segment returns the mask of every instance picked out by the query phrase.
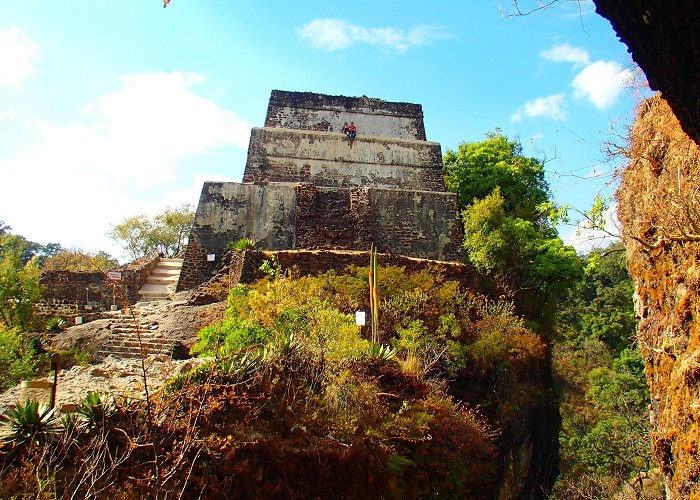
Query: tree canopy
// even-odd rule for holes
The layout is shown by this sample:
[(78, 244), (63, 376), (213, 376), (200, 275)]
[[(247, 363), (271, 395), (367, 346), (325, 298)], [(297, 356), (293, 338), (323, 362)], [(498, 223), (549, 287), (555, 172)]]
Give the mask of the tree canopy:
[(28, 240), (23, 236), (11, 232), (12, 228), (0, 219), (0, 255), (6, 252), (10, 252), (18, 255), (24, 265), (35, 257), (38, 265), (42, 265), (46, 259), (55, 254), (61, 250), (61, 245), (57, 243), (49, 243), (44, 245)]
[(118, 266), (118, 262), (115, 258), (103, 251), (95, 253), (86, 252), (81, 249), (62, 249), (47, 259), (43, 264), (42, 269), (48, 271), (54, 270), (83, 271), (106, 271), (114, 268)]
[(487, 134), (486, 141), (461, 144), (457, 152), (448, 150), (444, 157), (443, 165), (446, 187), (459, 195), (465, 232), (464, 243), (467, 260), (481, 272), (493, 279), (503, 292), (533, 291), (545, 301), (562, 295), (580, 277), (581, 265), (574, 249), (564, 245), (547, 217), (552, 207), (542, 162), (522, 156), (522, 146), (516, 141), (510, 140), (497, 131)]
[(638, 349), (632, 346), (636, 329), (633, 302), (633, 283), (628, 273), (622, 245), (618, 242), (604, 250), (596, 249), (583, 259), (585, 271), (562, 302), (556, 318), (557, 342), (553, 358), (556, 376), (560, 380), (562, 425), (560, 440), (561, 465), (562, 471), (557, 488), (558, 498), (585, 497), (594, 491), (594, 497), (607, 498), (614, 497), (616, 491), (627, 483), (640, 493), (643, 482), (636, 480), (653, 468), (649, 436), (650, 428), (648, 407), (649, 397), (642, 360)]
[(135, 259), (143, 256), (156, 254), (159, 244), (164, 246), (166, 255), (171, 257), (181, 254), (187, 241), (194, 217), (193, 207), (187, 203), (175, 208), (167, 207), (164, 212), (158, 214), (152, 219), (142, 213), (128, 218), (113, 227), (108, 236), (121, 245), (127, 251), (131, 258)]
[(443, 171), (447, 189), (458, 194), (461, 208), (465, 208), (476, 200), (484, 199), (498, 187), (504, 200), (505, 214), (538, 223), (543, 217), (538, 207), (549, 200), (549, 187), (544, 177), (544, 166), (539, 160), (522, 156), (522, 147), (519, 142), (510, 140), (498, 130), (486, 134), (486, 140), (478, 142), (466, 142), (461, 144), (456, 152), (448, 149), (443, 159)]
[(33, 310), (33, 304), (40, 298), (41, 290), (39, 283), (39, 257), (35, 255), (29, 260), (25, 261), (27, 240), (20, 236), (4, 231), (0, 236), (0, 323), (8, 328), (29, 328)]

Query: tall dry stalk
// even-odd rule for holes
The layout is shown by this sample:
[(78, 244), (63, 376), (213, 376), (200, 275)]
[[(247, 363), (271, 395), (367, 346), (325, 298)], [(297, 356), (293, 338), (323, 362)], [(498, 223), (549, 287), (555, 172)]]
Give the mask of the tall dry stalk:
[(378, 272), (377, 259), (377, 249), (372, 242), (370, 253), (369, 278), (370, 303), (372, 343), (375, 346), (379, 341), (378, 337), (379, 297), (377, 285), (377, 276)]

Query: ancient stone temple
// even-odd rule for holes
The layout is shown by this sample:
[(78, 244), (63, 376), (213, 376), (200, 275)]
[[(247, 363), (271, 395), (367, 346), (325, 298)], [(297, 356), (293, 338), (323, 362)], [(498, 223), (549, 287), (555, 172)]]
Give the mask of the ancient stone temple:
[[(426, 141), (421, 105), (391, 102), (365, 97), (350, 97), (280, 91), (272, 91), (264, 128), (252, 128), (243, 182), (206, 182), (202, 190), (186, 254), (179, 289), (192, 288), (216, 273), (216, 262), (226, 251), (226, 244), (246, 237), (254, 240), (256, 248), (268, 250), (312, 249), (369, 250), (372, 242), (384, 251), (405, 256), (446, 261), (458, 260), (461, 254), (461, 232), (456, 195), (444, 190), (440, 144)], [(344, 122), (357, 125), (357, 137), (351, 143), (342, 132)]]

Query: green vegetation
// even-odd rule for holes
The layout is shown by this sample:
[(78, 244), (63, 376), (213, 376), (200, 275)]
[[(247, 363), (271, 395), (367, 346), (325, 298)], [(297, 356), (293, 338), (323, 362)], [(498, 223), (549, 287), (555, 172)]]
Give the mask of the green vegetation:
[(26, 333), (0, 325), (0, 390), (4, 390), (24, 380), (32, 377), (41, 367), (46, 366), (48, 356), (39, 353), (39, 349), (35, 338)]
[(239, 253), (249, 250), (255, 250), (255, 243), (252, 239), (248, 238), (242, 238), (233, 242), (229, 242), (227, 245), (227, 250), (232, 250)]
[(164, 245), (166, 256), (173, 257), (182, 253), (190, 231), (194, 217), (192, 206), (188, 204), (184, 204), (176, 208), (167, 207), (165, 211), (150, 219), (145, 215), (141, 214), (130, 217), (113, 227), (108, 236), (121, 245), (133, 259), (148, 255), (154, 255), (157, 251), (158, 245)]
[(85, 271), (106, 271), (118, 267), (118, 261), (110, 255), (102, 251), (95, 253), (86, 252), (80, 249), (62, 249), (45, 260), (42, 269), (48, 271), (57, 270), (64, 270), (76, 272)]
[(40, 273), (38, 257), (35, 255), (26, 260), (27, 252), (24, 244), (26, 240), (19, 236), (6, 233), (0, 235), (0, 324), (8, 328), (15, 328), (26, 329), (31, 326), (33, 305), (42, 293), (39, 283), (39, 277)]
[(0, 414), (0, 422), (4, 423), (8, 433), (4, 439), (15, 445), (26, 445), (35, 443), (39, 444), (44, 443), (54, 438), (61, 433), (60, 418), (56, 413), (54, 409), (44, 404), (40, 404), (36, 401), (30, 400), (24, 404), (18, 403), (5, 415)]
[(105, 420), (110, 414), (114, 410), (113, 405), (107, 396), (95, 391), (89, 391), (83, 401), (79, 405), (76, 412), (82, 419), (79, 425), (89, 428), (104, 424)]
[(19, 257), (22, 263), (25, 264), (34, 259), (39, 267), (43, 265), (44, 261), (61, 250), (60, 244), (55, 243), (51, 243), (44, 245), (28, 240), (22, 236), (11, 233), (12, 228), (4, 223), (4, 221), (0, 220), (0, 255), (4, 254), (8, 252)]
[(46, 362), (46, 356), (40, 354), (41, 350), (37, 336), (28, 333), (37, 326), (33, 311), (33, 305), (41, 297), (41, 288), (39, 282), (40, 273), (39, 262), (47, 255), (40, 253), (43, 247), (25, 239), (21, 236), (9, 233), (10, 228), (0, 221), (0, 390), (3, 390), (36, 373)]
[[(291, 278), (280, 273), (252, 286), (237, 286), (230, 292), (226, 319), (221, 322), (202, 329), (192, 352), (202, 355), (222, 357), (222, 353), (236, 353), (254, 349), (272, 349), (281, 342), (293, 342), (304, 346), (304, 351), (328, 364), (360, 361), (370, 355), (385, 360), (395, 359), (404, 372), (420, 376), (444, 375), (468, 378), (481, 391), (490, 394), (487, 401), (479, 401), (500, 419), (507, 420), (513, 417), (522, 403), (522, 409), (534, 401), (537, 390), (527, 391), (528, 380), (540, 372), (547, 355), (547, 347), (540, 337), (526, 327), (524, 321), (514, 315), (512, 304), (491, 301), (482, 296), (462, 291), (457, 283), (446, 279), (435, 269), (409, 273), (404, 268), (387, 266), (377, 269), (377, 293), (382, 319), (377, 332), (378, 342), (371, 346), (369, 329), (362, 336), (354, 321), (354, 310), (368, 310), (370, 303), (369, 268), (350, 267), (342, 276), (332, 271), (313, 277)], [(492, 398), (495, 387), (497, 398)], [(522, 382), (513, 379), (522, 376)]]
[[(517, 393), (502, 390), (515, 372), (541, 362), (545, 347), (512, 313), (512, 307), (461, 291), (457, 283), (446, 279), (435, 269), (411, 273), (400, 267), (377, 268), (377, 283), (384, 321), (379, 322), (379, 342), (371, 346), (369, 329), (363, 333), (354, 323), (354, 310), (369, 307), (369, 268), (350, 267), (345, 274), (330, 272), (314, 277), (293, 278), (281, 272), (252, 285), (232, 288), (224, 321), (203, 329), (194, 351), (209, 356), (195, 371), (174, 378), (160, 395), (153, 398), (149, 421), (144, 404), (106, 403), (100, 395), (90, 393), (79, 409), (80, 420), (65, 421), (64, 430), (52, 444), (11, 442), (0, 447), (0, 467), (7, 471), (0, 486), (4, 495), (42, 491), (48, 483), (61, 495), (87, 496), (98, 489), (103, 495), (126, 491), (132, 496), (178, 494), (221, 498), (230, 490), (243, 497), (309, 496), (308, 492), (331, 492), (349, 498), (362, 497), (368, 490), (386, 498), (419, 498), (431, 496), (485, 498), (492, 494), (497, 476), (497, 434), (491, 429), (495, 422), (506, 425), (527, 410), (527, 391), (524, 382)], [(477, 365), (484, 376), (484, 392), (497, 395), (484, 408), (499, 418), (490, 422), (472, 407), (447, 395), (446, 370), (467, 378), (472, 372)], [(507, 347), (491, 358), (482, 359), (483, 341), (498, 332)], [(94, 464), (98, 462), (100, 474), (94, 475)], [(75, 477), (95, 480), (70, 482)]]
[(640, 354), (632, 345), (635, 333), (635, 324), (632, 300), (633, 289), (621, 245), (617, 244), (604, 251), (596, 250), (586, 258), (584, 277), (572, 290), (560, 310), (557, 326), (561, 338), (554, 355), (555, 372), (562, 388), (561, 473), (555, 492), (557, 498), (586, 497), (612, 497), (625, 486), (643, 498), (656, 498), (658, 485), (642, 479), (652, 474), (653, 467), (648, 410), (649, 395)]
[(549, 201), (549, 187), (544, 178), (544, 166), (538, 159), (523, 157), (520, 143), (509, 140), (497, 130), (486, 135), (487, 139), (480, 142), (462, 143), (456, 151), (448, 150), (443, 157), (443, 169), (447, 189), (458, 194), (461, 207), (466, 208), (476, 200), (482, 200), (492, 193), (498, 186), (505, 201), (504, 209), (508, 216), (539, 224), (544, 222), (538, 207)]
[[(550, 199), (548, 186), (544, 178), (544, 165), (536, 159), (524, 157), (519, 143), (508, 139), (497, 130), (488, 134), (486, 141), (461, 144), (457, 152), (448, 149), (443, 159), (443, 169), (446, 187), (459, 195), (465, 232), (464, 246), (468, 261), (478, 270), (491, 278), (501, 293), (511, 297), (518, 293), (525, 296), (523, 301), (544, 303), (563, 296), (571, 285), (578, 280), (581, 270), (580, 263), (573, 248), (565, 246), (552, 226), (549, 216), (557, 211)], [(534, 311), (533, 317), (538, 316), (539, 311)], [(534, 300), (527, 295), (540, 298)]]

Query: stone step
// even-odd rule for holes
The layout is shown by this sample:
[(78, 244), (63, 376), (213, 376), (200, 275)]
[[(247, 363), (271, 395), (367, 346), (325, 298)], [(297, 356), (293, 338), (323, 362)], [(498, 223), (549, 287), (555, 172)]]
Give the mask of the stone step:
[(159, 342), (149, 341), (143, 341), (139, 343), (136, 339), (133, 341), (122, 341), (112, 342), (107, 345), (108, 348), (133, 349), (138, 349), (142, 348), (147, 350), (150, 349), (173, 349), (178, 342), (166, 341)]
[(167, 286), (163, 285), (146, 284), (141, 288), (140, 293), (141, 295), (152, 294), (164, 294), (162, 293), (169, 294)]
[(144, 293), (146, 294), (141, 294), (141, 300), (144, 302), (156, 301), (161, 300), (168, 300), (169, 298), (169, 294), (161, 293)]
[(154, 335), (152, 334), (158, 330), (154, 329), (149, 329), (125, 328), (112, 328), (112, 335), (119, 336), (134, 337), (141, 334), (142, 338), (144, 336)]
[(179, 269), (169, 269), (155, 268), (150, 274), (150, 276), (167, 277), (174, 277), (179, 276), (181, 270)]
[[(120, 340), (127, 339), (125, 340), (135, 339), (139, 338), (139, 332), (113, 332), (108, 338), (108, 340)], [(169, 340), (172, 342), (178, 342), (174, 339), (169, 339), (162, 334), (154, 331), (141, 331), (140, 336), (142, 340), (147, 339), (155, 339), (160, 340), (164, 339)]]
[(151, 275), (146, 279), (146, 284), (153, 284), (157, 285), (160, 284), (167, 285), (172, 284), (176, 284), (178, 280), (178, 276), (157, 276)]
[(142, 287), (139, 292), (141, 300), (145, 302), (159, 300), (165, 300), (169, 299), (179, 278), (182, 265), (184, 259), (163, 258), (158, 261), (156, 266), (147, 278), (145, 283)]
[(181, 268), (183, 263), (184, 259), (165, 258), (160, 258), (156, 267), (174, 267)]
[[(105, 357), (111, 355), (115, 357), (123, 358), (128, 359), (138, 359), (143, 355), (139, 352), (114, 352), (107, 350), (101, 350), (103, 351), (98, 351), (98, 355)], [(154, 352), (150, 353), (146, 352), (148, 353), (143, 353), (147, 356), (164, 356), (171, 357), (171, 353), (161, 352)]]
[(122, 345), (109, 345), (104, 347), (103, 351), (107, 351), (114, 354), (119, 353), (133, 353), (140, 354), (143, 350), (143, 353), (148, 354), (152, 354), (157, 353), (159, 354), (172, 353), (175, 346), (143, 346), (143, 349), (138, 347)]

